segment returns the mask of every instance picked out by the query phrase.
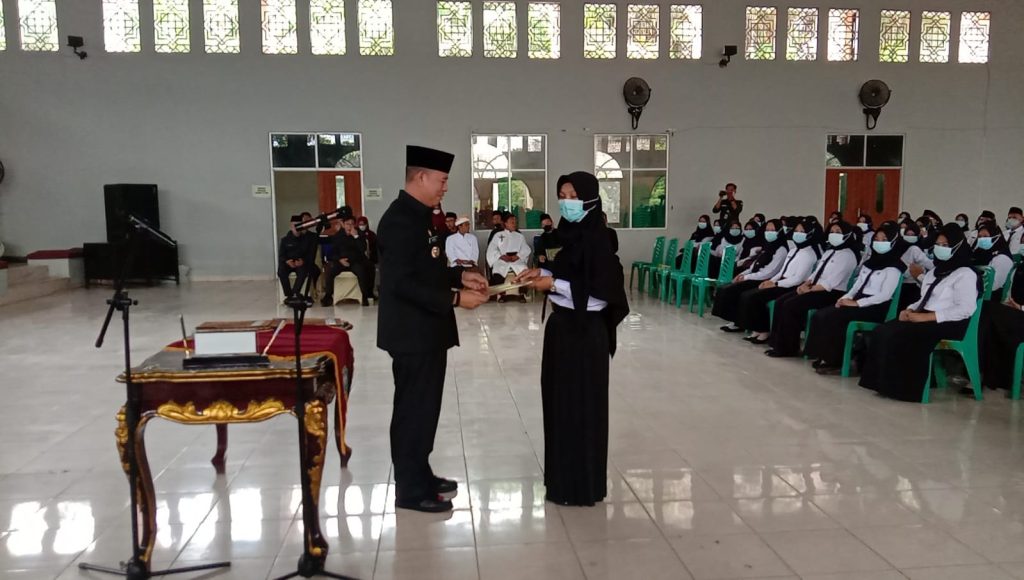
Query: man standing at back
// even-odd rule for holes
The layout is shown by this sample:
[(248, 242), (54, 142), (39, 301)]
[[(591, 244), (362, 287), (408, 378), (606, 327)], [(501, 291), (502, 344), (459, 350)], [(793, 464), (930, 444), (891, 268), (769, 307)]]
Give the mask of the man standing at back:
[(436, 477), (429, 464), (439, 418), (449, 349), (459, 344), (454, 307), (473, 309), (487, 301), (487, 282), (480, 273), (447, 268), (443, 235), (431, 229), (433, 208), (439, 206), (447, 189), (448, 175), (454, 158), (452, 154), (416, 146), (408, 146), (404, 188), (382, 217), (377, 232), (381, 282), (377, 345), (392, 357), (395, 391), (390, 434), (396, 486), (396, 507), (428, 512), (450, 511), (453, 505), (441, 495), (457, 491), (456, 481)]

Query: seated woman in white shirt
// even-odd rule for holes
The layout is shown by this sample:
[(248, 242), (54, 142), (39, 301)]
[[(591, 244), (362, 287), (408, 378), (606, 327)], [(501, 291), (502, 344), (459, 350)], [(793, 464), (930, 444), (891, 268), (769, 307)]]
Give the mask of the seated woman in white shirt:
[(1000, 228), (993, 222), (986, 222), (978, 228), (972, 256), (972, 264), (977, 267), (991, 267), (994, 271), (993, 289), (991, 300), (996, 303), (1001, 303), (1002, 290), (1013, 267), (1013, 261), (1008, 244), (1004, 237)]
[(821, 254), (820, 246), (824, 236), (817, 222), (805, 220), (796, 225), (792, 233), (793, 248), (788, 253), (779, 272), (756, 287), (741, 293), (734, 323), (738, 329), (750, 331), (754, 333), (745, 339), (754, 344), (764, 344), (768, 342), (770, 326), (770, 315), (768, 309), (768, 303), (792, 292), (808, 278)]
[[(777, 219), (766, 222), (763, 233), (764, 243), (749, 268), (735, 277), (732, 283), (718, 288), (715, 294), (712, 314), (732, 323), (736, 320), (740, 298), (744, 292), (755, 290), (763, 282), (776, 275), (782, 268), (788, 253), (787, 238), (782, 234), (783, 222)], [(743, 332), (741, 328), (732, 324), (721, 327), (724, 332)]]
[[(487, 262), (491, 269), (491, 275), (490, 284), (495, 285), (502, 284), (529, 269), (529, 258), (532, 251), (526, 239), (517, 229), (517, 217), (513, 214), (506, 214), (504, 221), (505, 230), (495, 233), (488, 246), (487, 253)], [(520, 295), (520, 301), (525, 301), (525, 297)], [(499, 296), (498, 301), (503, 302), (503, 296)]]
[(805, 328), (808, 311), (834, 305), (844, 294), (853, 271), (859, 265), (861, 232), (846, 222), (840, 221), (829, 226), (828, 243), (829, 249), (823, 254), (814, 271), (796, 290), (777, 299), (769, 343), (770, 349), (765, 353), (771, 357), (794, 357), (800, 355), (800, 334)]
[(805, 341), (805, 353), (819, 374), (839, 374), (841, 366), (848, 324), (854, 321), (882, 323), (889, 311), (891, 300), (896, 290), (900, 285), (907, 266), (902, 260), (900, 250), (906, 245), (899, 237), (899, 229), (895, 222), (884, 222), (874, 233), (872, 256), (863, 265), (854, 286), (831, 306), (819, 309), (812, 318), (810, 332)]
[(756, 260), (758, 255), (765, 245), (764, 232), (764, 225), (758, 223), (754, 218), (744, 224), (743, 235), (742, 249), (738, 251), (736, 263), (734, 272), (741, 273), (749, 269)]
[(708, 277), (713, 278), (717, 278), (720, 271), (722, 259), (724, 257), (725, 249), (730, 246), (737, 246), (736, 250), (737, 254), (741, 253), (744, 242), (743, 231), (741, 223), (736, 219), (727, 224), (727, 229), (723, 229), (714, 239), (712, 243), (712, 249), (709, 262)]
[(905, 401), (919, 401), (928, 376), (930, 355), (939, 341), (946, 339), (959, 340), (963, 338), (969, 324), (969, 320), (976, 310), (979, 291), (979, 276), (971, 266), (971, 249), (959, 227), (953, 223), (941, 227), (935, 241), (936, 268), (926, 274), (922, 284), (922, 298), (898, 315), (900, 319), (883, 324), (870, 334), (859, 385), (876, 391), (881, 395)]
[(874, 233), (873, 221), (870, 215), (865, 214), (861, 214), (858, 218), (856, 226), (857, 227), (862, 238), (862, 247), (866, 249), (869, 254)]

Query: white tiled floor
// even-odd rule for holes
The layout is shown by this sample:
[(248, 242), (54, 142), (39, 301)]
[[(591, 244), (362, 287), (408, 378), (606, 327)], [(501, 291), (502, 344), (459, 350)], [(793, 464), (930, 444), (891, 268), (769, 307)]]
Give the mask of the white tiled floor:
[[(491, 305), (459, 316), (463, 347), (452, 352), (443, 416), (432, 463), (438, 473), (461, 481), (454, 514), (428, 515), (394, 510), (387, 435), (392, 389), (388, 357), (374, 348), (375, 308), (338, 307), (333, 314), (352, 320), (357, 363), (347, 433), (356, 455), (344, 472), (330, 450), (321, 515), (330, 546), (329, 569), (365, 578), (602, 578), (802, 578), (806, 580), (991, 579), (1024, 578), (1024, 445), (1019, 406), (990, 391), (982, 404), (944, 392), (929, 407), (880, 399), (849, 380), (819, 377), (802, 361), (768, 359), (759, 350), (717, 330), (718, 324), (635, 295), (634, 313), (620, 330), (620, 353), (613, 364), (609, 499), (592, 509), (545, 506), (541, 474), (543, 438), (538, 376), (541, 330), (539, 305)], [(60, 294), (0, 310), (0, 578), (103, 578), (78, 572), (77, 562), (115, 563), (127, 556), (127, 486), (113, 449), (113, 416), (124, 392), (112, 379), (120, 370), (120, 328), (115, 324), (104, 350), (91, 348), (109, 290), (93, 289)], [(228, 475), (218, 478), (208, 464), (214, 442), (213, 430), (154, 421), (146, 434), (158, 492), (160, 531), (154, 556), (157, 567), (231, 558), (232, 570), (201, 577), (259, 579), (289, 571), (301, 549), (297, 461), (291, 419), (281, 418), (264, 424), (231, 426)], [(287, 314), (277, 306), (272, 283), (195, 284), (132, 291), (141, 304), (132, 312), (136, 362), (177, 337), (177, 312), (190, 321), (257, 318)]]

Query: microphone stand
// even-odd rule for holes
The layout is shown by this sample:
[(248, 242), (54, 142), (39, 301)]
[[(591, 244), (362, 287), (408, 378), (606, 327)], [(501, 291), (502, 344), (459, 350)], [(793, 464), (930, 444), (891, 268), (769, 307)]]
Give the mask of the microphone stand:
[(85, 563), (78, 564), (80, 569), (101, 572), (125, 577), (129, 580), (147, 580), (152, 577), (229, 567), (231, 562), (220, 562), (152, 572), (139, 540), (139, 521), (138, 480), (140, 472), (136, 451), (136, 433), (141, 417), (141, 388), (132, 381), (130, 331), (130, 307), (138, 305), (138, 301), (131, 299), (125, 287), (127, 278), (136, 253), (137, 243), (136, 230), (144, 231), (162, 243), (177, 246), (176, 242), (130, 215), (125, 241), (126, 251), (112, 297), (106, 301), (109, 306), (100, 332), (95, 344), (95, 348), (101, 348), (115, 310), (121, 312), (125, 368), (124, 373), (126, 389), (125, 419), (127, 430), (124, 454), (127, 461), (130, 496), (130, 513), (132, 548), (132, 557), (127, 561), (121, 562), (118, 568)]

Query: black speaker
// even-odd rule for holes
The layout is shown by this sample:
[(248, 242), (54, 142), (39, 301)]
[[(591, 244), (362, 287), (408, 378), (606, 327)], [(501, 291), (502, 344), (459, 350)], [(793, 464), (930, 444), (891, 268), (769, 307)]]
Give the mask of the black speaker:
[(156, 184), (106, 184), (104, 188), (107, 236), (107, 242), (118, 242), (124, 240), (127, 232), (127, 216), (131, 214), (144, 220), (156, 229), (160, 229), (158, 195), (158, 189)]

